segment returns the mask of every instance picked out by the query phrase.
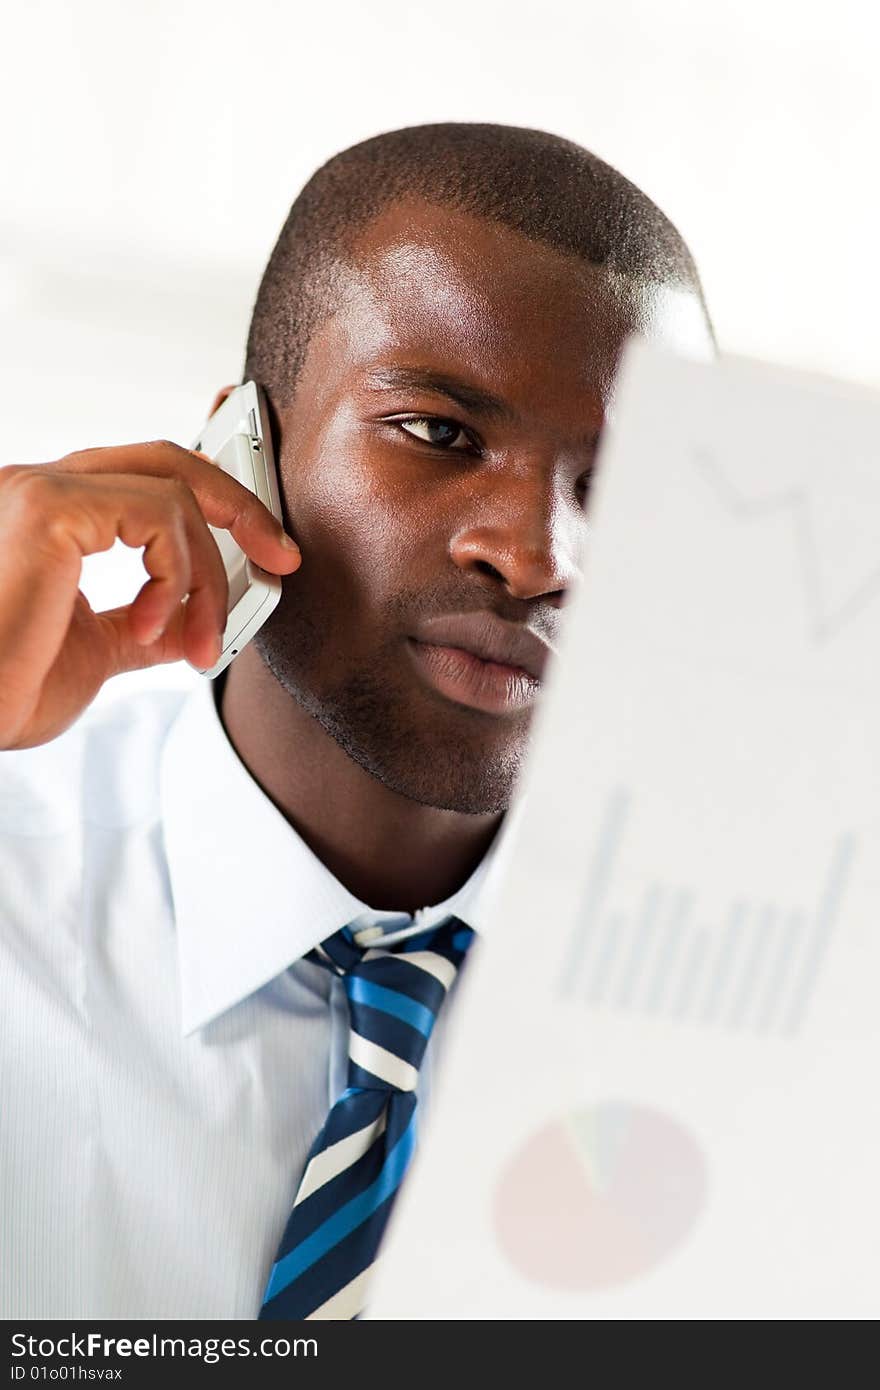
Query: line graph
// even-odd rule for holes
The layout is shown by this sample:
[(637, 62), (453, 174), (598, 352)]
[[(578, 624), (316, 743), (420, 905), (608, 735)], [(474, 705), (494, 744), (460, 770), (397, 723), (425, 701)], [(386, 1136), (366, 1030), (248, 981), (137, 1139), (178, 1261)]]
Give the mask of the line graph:
[[(698, 472), (721, 506), (740, 521), (749, 522), (776, 514), (788, 515), (803, 589), (810, 631), (814, 641), (820, 645), (832, 640), (875, 600), (880, 599), (880, 536), (877, 547), (877, 561), (861, 582), (852, 589), (844, 600), (836, 605), (829, 605), (823, 591), (820, 552), (811, 511), (810, 491), (806, 486), (789, 488), (766, 497), (748, 498), (741, 493), (705, 447), (696, 447), (693, 452), (693, 462)], [(880, 460), (878, 460), (878, 487), (880, 487)]]
[(616, 870), (631, 807), (631, 796), (619, 787), (608, 798), (558, 987), (560, 995), (588, 1005), (738, 1031), (791, 1036), (802, 1027), (832, 938), (855, 855), (856, 837), (848, 833), (839, 836), (831, 847), (825, 878), (814, 906), (781, 904), (746, 892), (737, 894), (720, 910), (701, 911), (698, 893), (690, 886), (647, 877), (632, 906), (632, 891), (624, 884), (625, 905), (621, 906)]

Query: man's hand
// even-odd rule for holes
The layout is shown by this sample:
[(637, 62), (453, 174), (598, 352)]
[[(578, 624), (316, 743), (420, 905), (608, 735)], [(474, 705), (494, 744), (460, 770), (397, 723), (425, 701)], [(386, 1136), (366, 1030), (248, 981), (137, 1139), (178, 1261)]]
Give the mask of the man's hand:
[[(220, 553), (207, 524), (226, 529), (254, 563), (275, 574), (293, 573), (302, 561), (298, 548), (284, 546), (280, 524), (258, 498), (204, 456), (164, 441), (81, 451), (45, 465), (10, 466), (0, 469), (0, 749), (27, 748), (49, 741), (71, 725), (112, 675), (184, 659), (205, 670), (218, 660), (227, 617), (228, 585)], [(131, 547), (144, 547), (143, 562), (150, 577), (130, 605), (96, 614), (79, 588), (83, 556), (110, 549), (118, 538)]]

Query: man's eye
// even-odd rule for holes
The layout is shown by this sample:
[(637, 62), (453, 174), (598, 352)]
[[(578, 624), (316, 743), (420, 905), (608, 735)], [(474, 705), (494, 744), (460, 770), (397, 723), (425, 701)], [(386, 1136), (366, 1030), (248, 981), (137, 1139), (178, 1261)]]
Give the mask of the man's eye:
[(425, 442), (446, 449), (472, 447), (472, 442), (464, 429), (454, 421), (435, 417), (414, 417), (395, 422), (408, 433)]

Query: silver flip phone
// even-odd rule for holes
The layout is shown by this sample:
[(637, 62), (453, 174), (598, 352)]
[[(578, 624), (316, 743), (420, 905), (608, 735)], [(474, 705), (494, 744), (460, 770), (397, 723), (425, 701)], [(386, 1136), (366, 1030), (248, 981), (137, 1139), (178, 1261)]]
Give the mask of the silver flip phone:
[[(259, 498), (283, 525), (283, 520), (265, 398), (256, 383), (248, 382), (234, 389), (205, 424), (192, 448), (205, 454)], [(209, 527), (222, 556), (229, 584), (227, 619), (220, 658), (205, 674), (210, 680), (220, 674), (254, 636), (278, 604), (282, 590), (281, 578), (260, 568), (240, 548), (226, 529)]]

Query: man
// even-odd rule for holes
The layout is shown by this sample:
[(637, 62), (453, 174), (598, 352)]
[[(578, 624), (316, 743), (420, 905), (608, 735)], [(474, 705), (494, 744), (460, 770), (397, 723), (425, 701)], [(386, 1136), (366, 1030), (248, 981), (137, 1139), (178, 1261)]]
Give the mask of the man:
[[(479, 890), (521, 766), (542, 675), (582, 553), (590, 481), (621, 347), (630, 332), (652, 333), (683, 349), (711, 350), (712, 334), (693, 260), (671, 223), (635, 186), (580, 147), (536, 130), (447, 124), (396, 131), (352, 147), (320, 169), (295, 202), (266, 270), (253, 314), (244, 376), (264, 386), (272, 413), (286, 525), (301, 550), (285, 550), (269, 513), (205, 460), (171, 445), (126, 446), (0, 473), (0, 790), (4, 1231), (4, 1310), (6, 1317), (353, 1317), (362, 1309), (388, 1213), (411, 1155), (414, 1114), (424, 1112), (436, 1048), (424, 1044), (483, 916)], [(78, 718), (104, 680), (121, 670), (182, 658), (207, 669), (225, 619), (225, 579), (207, 523), (225, 526), (257, 562), (285, 576), (280, 606), (224, 678), (185, 697), (155, 691)], [(81, 557), (119, 538), (142, 546), (150, 578), (131, 608), (96, 616), (76, 593)]]

